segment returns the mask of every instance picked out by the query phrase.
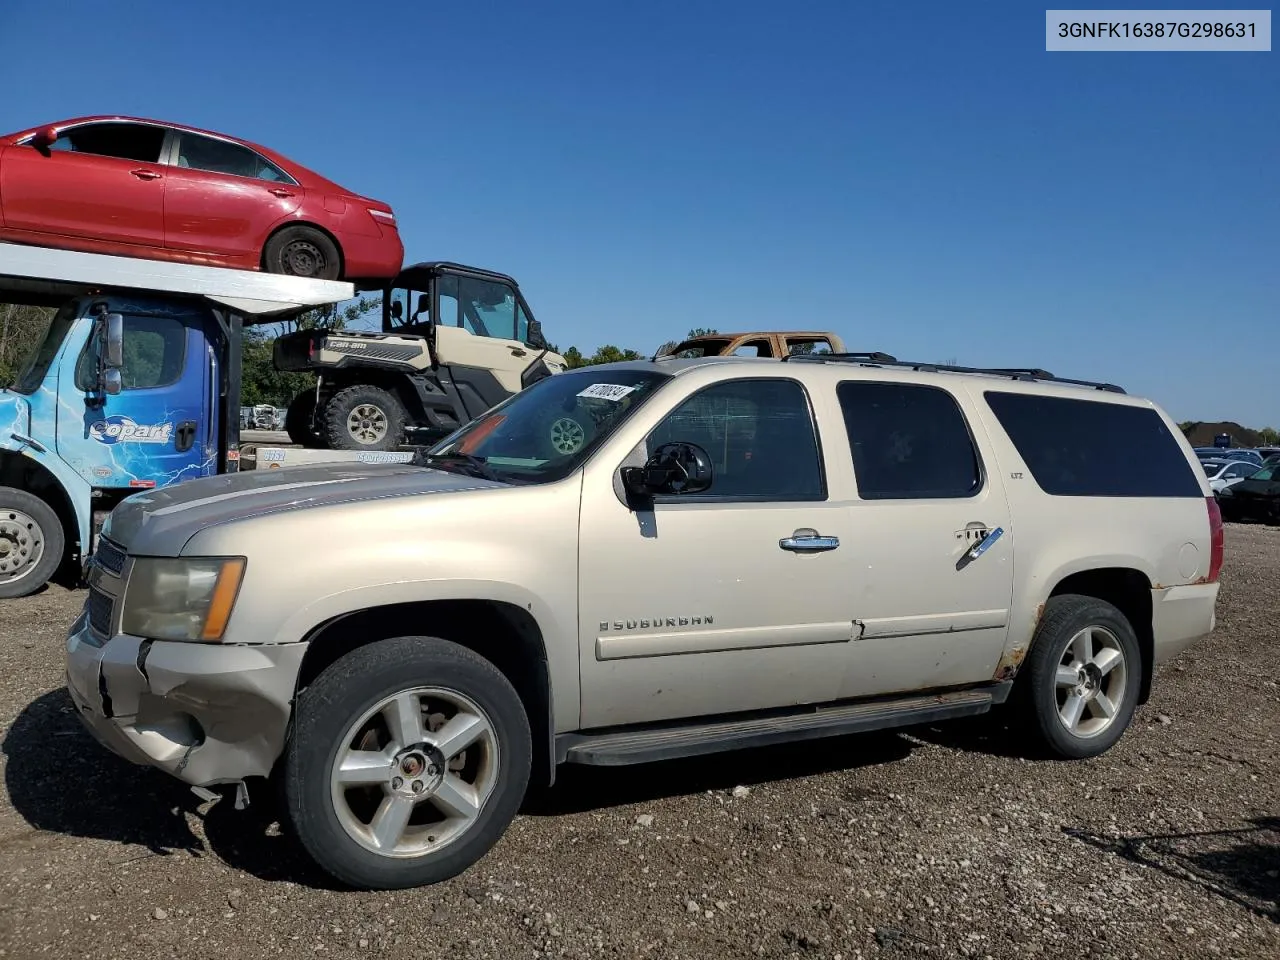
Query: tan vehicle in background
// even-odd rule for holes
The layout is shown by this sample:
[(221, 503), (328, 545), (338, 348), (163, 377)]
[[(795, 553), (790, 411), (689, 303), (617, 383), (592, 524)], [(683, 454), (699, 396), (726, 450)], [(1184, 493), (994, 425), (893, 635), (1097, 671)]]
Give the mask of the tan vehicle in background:
[[(67, 640), (67, 683), (81, 719), (107, 748), (203, 789), (272, 777), (283, 792), (282, 820), (323, 869), (351, 886), (389, 889), (454, 877), (482, 857), (506, 830), (531, 784), (550, 784), (560, 763), (629, 764), (1016, 709), (1024, 729), (1060, 758), (1096, 757), (1117, 742), (1150, 692), (1154, 668), (1213, 630), (1224, 545), (1216, 503), (1191, 448), (1162, 409), (1108, 385), (1059, 379), (1044, 371), (946, 367), (841, 351), (841, 356), (659, 358), (565, 371), (530, 385), (406, 465), (338, 463), (226, 475), (138, 493), (112, 511), (91, 566), (89, 597)], [(556, 422), (573, 421), (586, 438), (569, 453), (552, 441)]]
[(757, 331), (742, 333), (711, 333), (688, 338), (660, 355), (676, 358), (690, 358), (706, 356), (735, 356), (780, 358), (794, 354), (839, 354), (844, 352), (844, 344), (839, 336), (831, 332), (815, 331)]

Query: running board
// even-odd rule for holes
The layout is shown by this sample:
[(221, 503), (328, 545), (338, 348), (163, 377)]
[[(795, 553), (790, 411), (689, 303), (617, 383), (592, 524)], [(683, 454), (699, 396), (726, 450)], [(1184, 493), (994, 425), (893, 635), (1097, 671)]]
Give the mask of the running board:
[(588, 765), (615, 766), (652, 762), (834, 736), (924, 724), (985, 713), (1008, 697), (1011, 681), (978, 689), (805, 709), (799, 712), (708, 722), (624, 729), (592, 734), (565, 733), (556, 737), (556, 750), (559, 761)]

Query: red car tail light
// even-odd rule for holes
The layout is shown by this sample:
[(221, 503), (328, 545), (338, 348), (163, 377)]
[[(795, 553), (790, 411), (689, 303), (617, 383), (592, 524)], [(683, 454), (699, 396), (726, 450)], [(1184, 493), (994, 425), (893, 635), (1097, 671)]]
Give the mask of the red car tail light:
[(1211, 554), (1207, 582), (1218, 582), (1224, 558), (1224, 535), (1222, 515), (1215, 497), (1210, 496), (1206, 498), (1211, 540)]
[(382, 209), (370, 207), (366, 209), (371, 216), (379, 225), (397, 228), (395, 214), (388, 209)]

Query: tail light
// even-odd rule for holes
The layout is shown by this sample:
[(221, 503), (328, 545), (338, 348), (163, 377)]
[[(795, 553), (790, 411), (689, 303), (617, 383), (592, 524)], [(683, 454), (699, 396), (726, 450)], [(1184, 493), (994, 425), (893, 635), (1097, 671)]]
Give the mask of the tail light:
[(1211, 554), (1207, 582), (1218, 582), (1224, 558), (1224, 534), (1222, 517), (1220, 509), (1215, 497), (1210, 496), (1206, 498), (1211, 542)]

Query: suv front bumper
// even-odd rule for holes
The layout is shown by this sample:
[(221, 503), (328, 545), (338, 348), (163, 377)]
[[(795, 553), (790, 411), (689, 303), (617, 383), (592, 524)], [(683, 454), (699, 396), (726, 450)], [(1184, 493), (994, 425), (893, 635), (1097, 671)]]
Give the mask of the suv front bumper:
[(307, 644), (228, 646), (216, 644), (150, 641), (119, 634), (104, 641), (92, 632), (83, 613), (71, 627), (66, 644), (66, 682), (80, 719), (98, 742), (114, 753), (134, 763), (154, 766), (189, 784), (202, 786), (239, 781), (251, 776), (267, 776), (282, 751), (286, 738), (298, 671)]

